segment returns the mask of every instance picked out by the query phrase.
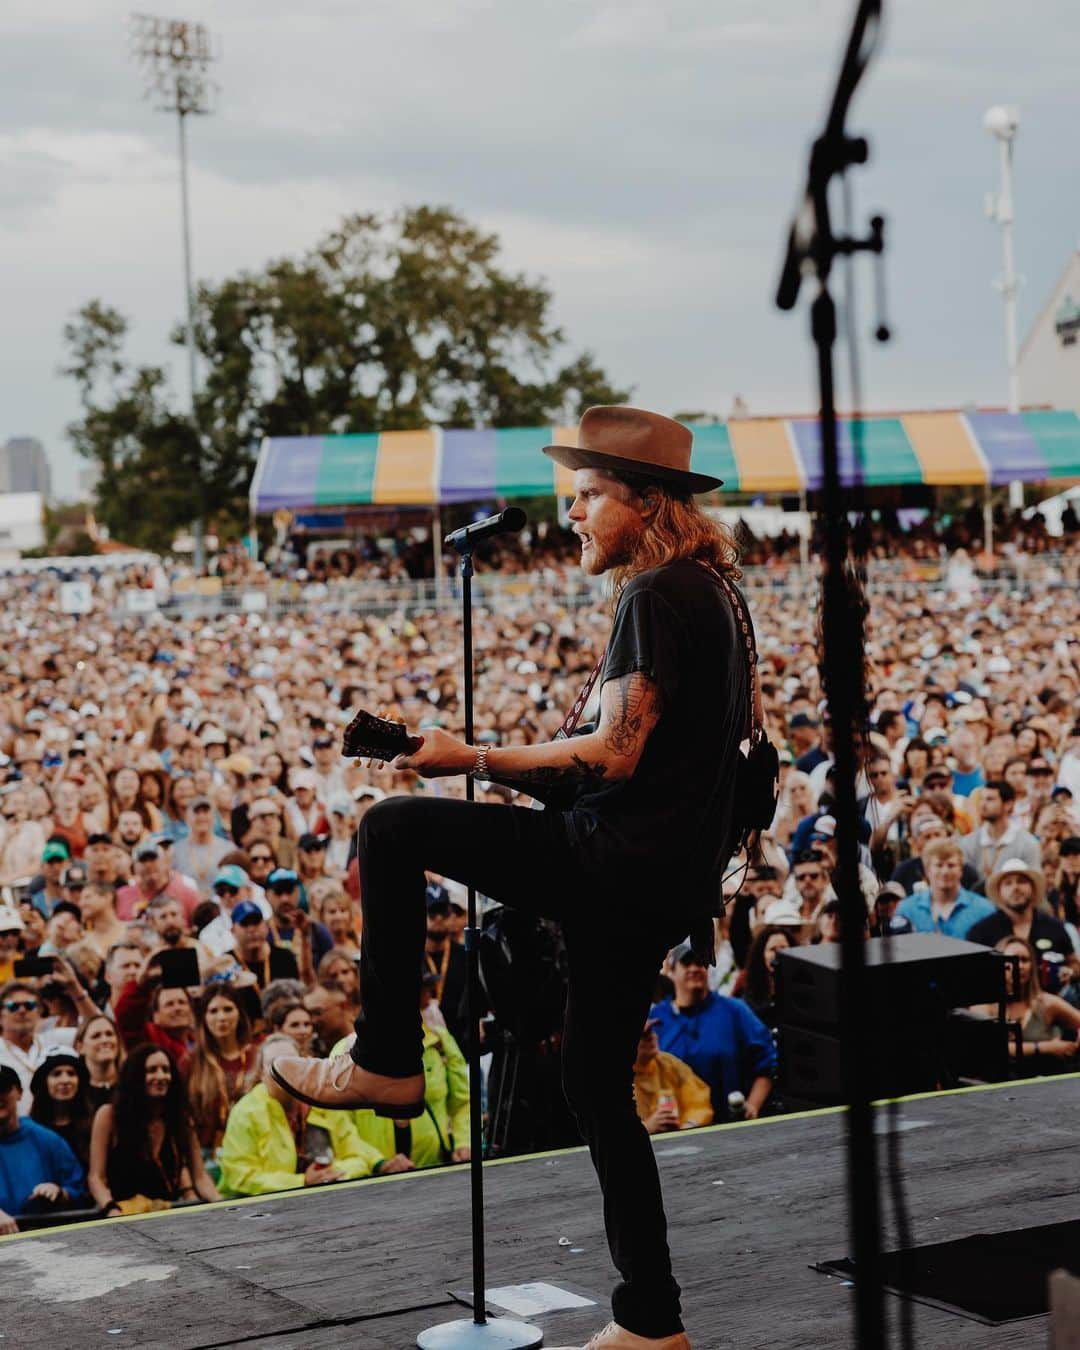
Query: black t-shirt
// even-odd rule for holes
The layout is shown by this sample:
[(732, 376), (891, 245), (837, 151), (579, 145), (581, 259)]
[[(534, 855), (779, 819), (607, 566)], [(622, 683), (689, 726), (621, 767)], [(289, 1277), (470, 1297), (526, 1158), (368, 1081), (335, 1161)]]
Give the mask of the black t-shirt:
[(681, 876), (697, 884), (710, 876), (730, 832), (737, 753), (749, 725), (748, 669), (744, 640), (724, 591), (714, 576), (698, 563), (682, 561), (641, 573), (627, 585), (618, 603), (600, 682), (636, 672), (644, 673), (659, 687), (661, 714), (646, 742), (636, 770), (629, 779), (614, 780), (578, 799), (571, 825), (580, 839), (594, 828), (607, 859), (630, 877)]
[[(1073, 947), (1066, 928), (1060, 921), (1040, 910), (1036, 910), (1033, 915), (1029, 939), (1038, 954), (1047, 951), (1053, 951), (1067, 958), (1073, 955)], [(995, 913), (979, 921), (969, 930), (966, 940), (992, 947), (1000, 940), (1013, 935), (1013, 926), (1009, 915), (999, 908)]]

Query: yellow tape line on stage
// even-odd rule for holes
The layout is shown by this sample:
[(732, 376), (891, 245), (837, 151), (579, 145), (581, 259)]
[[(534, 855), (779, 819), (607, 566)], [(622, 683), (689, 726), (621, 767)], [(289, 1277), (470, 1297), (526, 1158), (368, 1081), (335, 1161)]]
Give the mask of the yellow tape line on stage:
[[(0, 1246), (8, 1243), (107, 1225), (138, 1223), (172, 1217), (201, 1215), (214, 1210), (261, 1204), (284, 1199), (311, 1200), (325, 1194), (325, 1187), (307, 1187), (293, 1191), (272, 1192), (265, 1195), (236, 1198), (137, 1215), (82, 1221), (0, 1237)], [(876, 1100), (875, 1107), (1001, 1090), (1015, 1089), (1039, 1084), (1050, 1085), (1080, 1079), (1080, 1072), (1008, 1081), (920, 1093), (898, 1098)], [(693, 1136), (841, 1114), (848, 1108), (842, 1105), (694, 1128)], [(415, 1181), (468, 1170), (468, 1162), (452, 1165), (335, 1183), (332, 1188), (335, 1193), (383, 1183)], [(585, 1151), (584, 1144), (564, 1148), (488, 1160), (485, 1169), (571, 1155)], [(673, 1132), (658, 1139), (686, 1138), (685, 1133)]]

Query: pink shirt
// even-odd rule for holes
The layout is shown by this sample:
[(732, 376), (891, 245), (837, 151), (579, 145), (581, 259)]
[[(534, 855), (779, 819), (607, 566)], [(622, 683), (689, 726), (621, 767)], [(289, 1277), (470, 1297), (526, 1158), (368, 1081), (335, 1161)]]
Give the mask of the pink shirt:
[(137, 882), (121, 887), (117, 893), (116, 908), (118, 918), (126, 922), (139, 918), (158, 894), (164, 894), (180, 902), (184, 913), (185, 921), (190, 925), (192, 915), (201, 898), (196, 890), (187, 884), (177, 872), (171, 872), (166, 886), (160, 891), (150, 895), (145, 894)]

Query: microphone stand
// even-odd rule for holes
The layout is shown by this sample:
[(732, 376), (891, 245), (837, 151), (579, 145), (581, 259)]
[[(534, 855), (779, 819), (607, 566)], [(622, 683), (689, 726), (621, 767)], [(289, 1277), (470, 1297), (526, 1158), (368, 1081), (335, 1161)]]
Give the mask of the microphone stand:
[[(859, 0), (825, 129), (812, 146), (805, 199), (790, 228), (787, 253), (777, 295), (779, 309), (794, 308), (803, 276), (815, 276), (819, 288), (811, 306), (811, 332), (817, 353), (823, 474), (824, 574), (822, 592), (823, 678), (832, 725), (835, 773), (837, 856), (836, 882), (841, 908), (842, 979), (840, 984), (843, 1079), (847, 1104), (849, 1218), (854, 1260), (856, 1343), (864, 1350), (877, 1350), (885, 1345), (879, 1192), (872, 1110), (873, 1027), (867, 997), (865, 951), (866, 909), (860, 886), (856, 803), (857, 747), (865, 726), (863, 595), (852, 562), (848, 517), (849, 495), (840, 482), (833, 356), (837, 333), (836, 307), (827, 284), (834, 259), (864, 251), (880, 256), (884, 247), (884, 221), (874, 216), (867, 238), (833, 235), (828, 196), (831, 180), (869, 157), (867, 140), (849, 135), (844, 127), (850, 100), (875, 50), (880, 27), (882, 0)], [(890, 332), (879, 312), (876, 338), (886, 341)], [(860, 439), (857, 428), (853, 434), (858, 484)], [(884, 294), (878, 270), (878, 305)]]
[[(419, 1350), (533, 1350), (543, 1344), (543, 1332), (535, 1326), (507, 1318), (488, 1319), (486, 1312), (485, 1255), (483, 1180), (483, 1141), (481, 1108), (479, 931), (475, 888), (470, 885), (467, 892), (468, 923), (464, 933), (467, 964), (467, 1018), (470, 1030), (469, 1061), (470, 1104), (470, 1184), (472, 1247), (473, 1320), (455, 1320), (425, 1329), (416, 1339)], [(476, 540), (462, 530), (443, 541), (460, 552), (460, 573), (462, 580), (463, 670), (465, 741), (472, 744), (474, 734), (474, 671), (472, 615), (473, 552)], [(475, 798), (472, 774), (466, 776), (466, 799), (471, 803)]]

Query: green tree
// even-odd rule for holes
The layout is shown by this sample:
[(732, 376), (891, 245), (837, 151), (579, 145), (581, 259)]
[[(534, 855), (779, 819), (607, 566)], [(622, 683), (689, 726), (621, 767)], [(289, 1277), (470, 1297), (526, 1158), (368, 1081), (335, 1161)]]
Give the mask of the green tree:
[[(498, 236), (484, 232), (447, 207), (416, 207), (389, 216), (351, 215), (303, 256), (278, 260), (198, 290), (195, 331), (203, 365), (197, 411), (208, 517), (226, 530), (242, 521), (255, 450), (262, 436), (362, 432), (439, 425), (515, 426), (573, 422), (590, 403), (626, 401), (628, 391), (614, 387), (590, 352), (565, 357), (566, 336), (550, 322), (551, 293), (543, 284), (502, 270)], [(124, 357), (127, 321), (101, 301), (92, 301), (65, 327), (66, 371), (79, 387), (83, 416), (70, 430), (76, 449), (102, 467), (97, 509), (116, 537), (159, 548), (195, 515), (198, 444), (187, 417), (176, 409), (162, 369), (132, 366)], [(181, 345), (184, 331), (177, 326), (171, 340)]]

